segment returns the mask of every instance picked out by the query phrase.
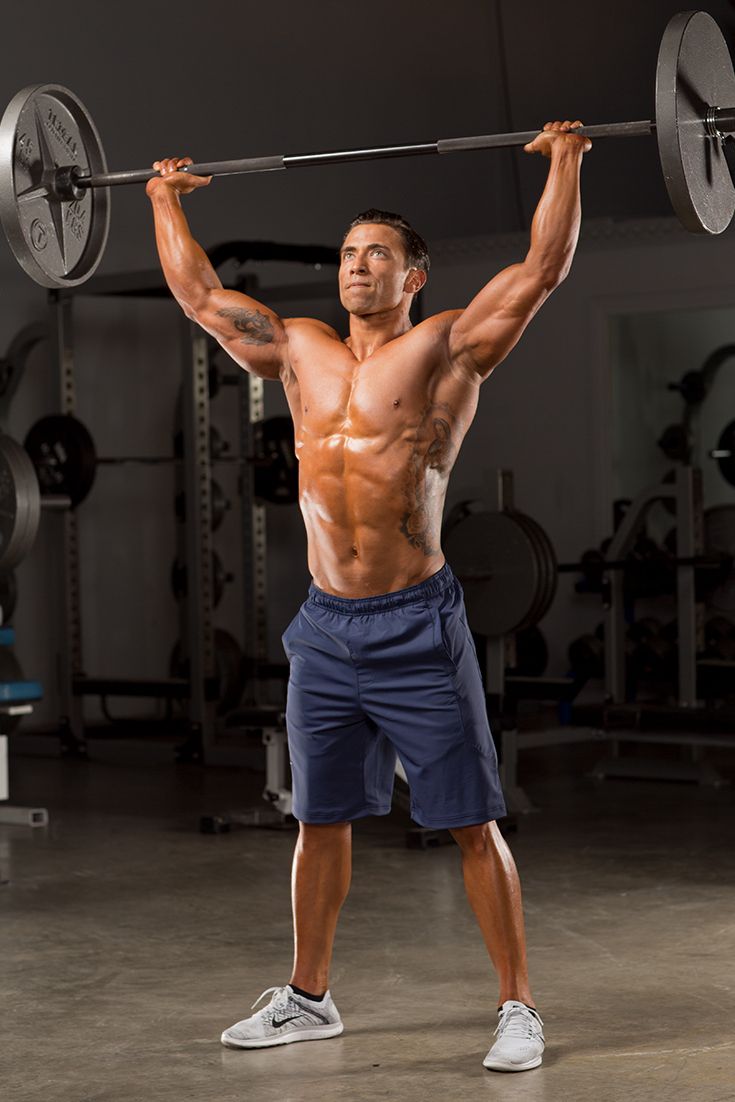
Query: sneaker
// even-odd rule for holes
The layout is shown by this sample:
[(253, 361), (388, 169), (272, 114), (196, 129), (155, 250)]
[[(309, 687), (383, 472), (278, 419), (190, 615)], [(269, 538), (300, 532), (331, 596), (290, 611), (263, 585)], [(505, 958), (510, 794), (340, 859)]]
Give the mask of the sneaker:
[(498, 1038), (483, 1061), (485, 1067), (492, 1070), (511, 1072), (529, 1070), (540, 1065), (545, 1045), (542, 1020), (536, 1011), (515, 1000), (507, 1000), (501, 1008), (499, 1024), (495, 1032)]
[(344, 1028), (339, 1014), (329, 992), (318, 1003), (297, 994), (289, 986), (269, 988), (258, 998), (251, 1009), (255, 1008), (266, 995), (272, 995), (270, 1002), (258, 1012), (225, 1030), (221, 1036), (222, 1044), (230, 1047), (255, 1048), (279, 1045), (302, 1041), (330, 1038), (341, 1034)]

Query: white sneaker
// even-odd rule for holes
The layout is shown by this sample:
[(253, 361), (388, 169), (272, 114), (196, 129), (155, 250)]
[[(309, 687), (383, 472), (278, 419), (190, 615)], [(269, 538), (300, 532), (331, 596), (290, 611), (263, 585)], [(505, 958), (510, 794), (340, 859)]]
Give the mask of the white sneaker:
[(338, 1011), (328, 991), (322, 1000), (314, 1001), (297, 994), (289, 986), (266, 989), (253, 1005), (253, 1010), (265, 996), (272, 994), (269, 1004), (249, 1018), (239, 1021), (221, 1034), (222, 1045), (243, 1048), (255, 1048), (279, 1045), (302, 1041), (330, 1038), (341, 1034), (344, 1028)]
[(542, 1020), (536, 1011), (515, 1000), (507, 1000), (501, 1008), (499, 1025), (495, 1031), (498, 1038), (483, 1061), (485, 1067), (492, 1070), (513, 1072), (528, 1070), (540, 1066), (545, 1045)]

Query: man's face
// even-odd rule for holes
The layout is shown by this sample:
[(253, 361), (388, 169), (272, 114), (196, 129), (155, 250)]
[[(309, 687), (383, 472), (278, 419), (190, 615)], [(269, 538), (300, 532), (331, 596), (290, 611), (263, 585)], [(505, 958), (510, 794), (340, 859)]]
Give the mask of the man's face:
[(352, 314), (366, 316), (395, 309), (402, 304), (405, 294), (411, 296), (424, 282), (423, 273), (409, 268), (401, 235), (398, 230), (384, 224), (364, 223), (351, 229), (342, 246), (339, 279), (340, 298), (344, 308)]

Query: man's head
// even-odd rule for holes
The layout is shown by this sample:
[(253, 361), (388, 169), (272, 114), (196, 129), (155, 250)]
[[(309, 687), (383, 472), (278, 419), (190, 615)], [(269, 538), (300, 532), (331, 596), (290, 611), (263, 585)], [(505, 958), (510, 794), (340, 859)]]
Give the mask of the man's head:
[(345, 235), (340, 251), (341, 260), (339, 277), (340, 295), (343, 306), (351, 313), (362, 316), (393, 310), (404, 304), (408, 309), (414, 296), (425, 284), (429, 267), (429, 257), (426, 243), (401, 215), (370, 208), (353, 219)]

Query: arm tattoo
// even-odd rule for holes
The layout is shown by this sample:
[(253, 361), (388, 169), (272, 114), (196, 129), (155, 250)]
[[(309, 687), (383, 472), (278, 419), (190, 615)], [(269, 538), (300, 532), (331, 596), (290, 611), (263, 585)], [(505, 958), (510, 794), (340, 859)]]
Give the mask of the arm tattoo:
[(237, 331), (245, 334), (241, 339), (241, 343), (262, 345), (272, 343), (274, 339), (273, 328), (270, 318), (256, 309), (252, 311), (237, 307), (229, 307), (217, 311), (217, 316), (230, 320)]
[[(456, 449), (454, 441), (452, 424), (456, 419), (452, 409), (445, 403), (431, 403), (425, 410), (408, 465), (404, 490), (407, 508), (401, 520), (400, 530), (411, 545), (428, 556), (438, 552), (438, 526), (440, 522), (440, 504), (428, 501), (426, 482), (426, 472), (430, 467), (448, 475)], [(429, 420), (434, 431), (426, 448), (423, 442), (426, 438), (422, 430)]]

